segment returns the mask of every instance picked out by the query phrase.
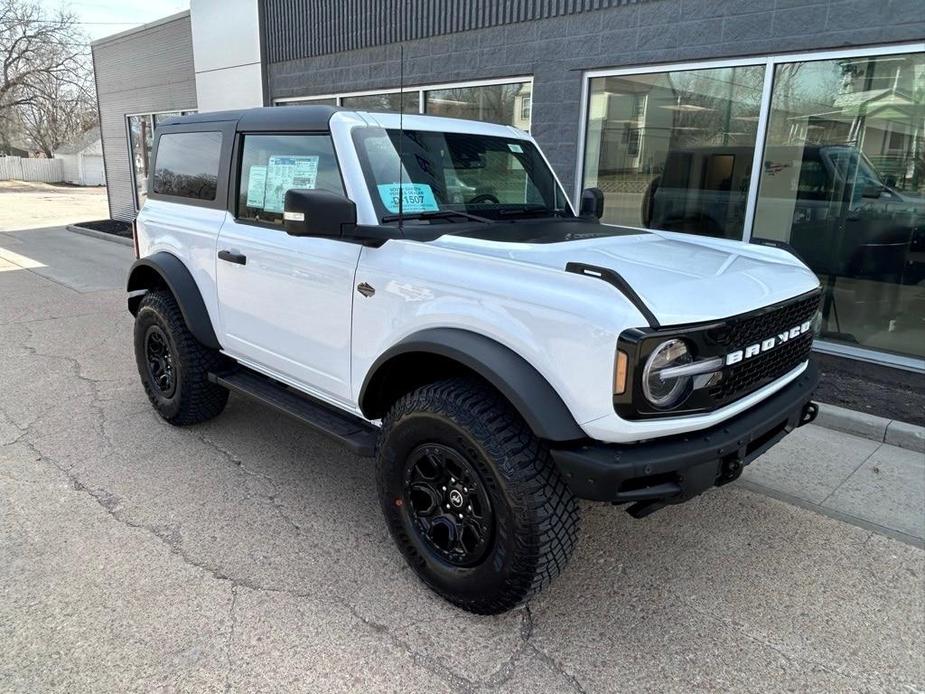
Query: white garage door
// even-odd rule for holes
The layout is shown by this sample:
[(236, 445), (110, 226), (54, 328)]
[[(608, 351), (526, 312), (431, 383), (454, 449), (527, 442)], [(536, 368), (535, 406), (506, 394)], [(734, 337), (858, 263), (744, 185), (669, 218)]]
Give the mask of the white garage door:
[(81, 185), (92, 186), (105, 185), (105, 175), (103, 163), (103, 157), (100, 155), (90, 155), (84, 154), (82, 158), (81, 166), (82, 170)]

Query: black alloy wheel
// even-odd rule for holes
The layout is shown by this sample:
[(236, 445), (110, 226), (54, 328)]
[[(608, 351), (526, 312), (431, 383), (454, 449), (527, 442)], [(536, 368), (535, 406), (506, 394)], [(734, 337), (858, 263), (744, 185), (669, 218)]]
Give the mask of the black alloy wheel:
[(460, 453), (445, 445), (434, 443), (427, 443), (417, 447), (407, 458), (404, 477), (404, 509), (409, 515), (414, 528), (424, 543), (450, 564), (462, 567), (475, 565), (481, 561), (490, 546), (494, 529), (494, 519), (491, 503), (482, 481), (477, 472)]
[(145, 359), (150, 380), (160, 392), (163, 397), (168, 398), (172, 397), (176, 388), (176, 381), (174, 361), (169, 342), (167, 337), (159, 325), (150, 325), (145, 336)]

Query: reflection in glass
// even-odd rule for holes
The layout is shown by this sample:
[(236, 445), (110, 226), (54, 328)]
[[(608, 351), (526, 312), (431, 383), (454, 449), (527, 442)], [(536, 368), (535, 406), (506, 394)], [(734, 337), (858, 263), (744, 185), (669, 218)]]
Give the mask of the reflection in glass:
[(130, 137), (130, 151), (136, 196), (136, 206), (139, 210), (145, 202), (147, 191), (147, 183), (150, 166), (151, 149), (153, 141), (153, 128), (152, 115), (140, 115), (138, 116), (129, 116), (128, 121)]
[(825, 288), (823, 338), (916, 356), (925, 355), (925, 108), (925, 53), (868, 58), (854, 58), (786, 64), (777, 66), (752, 238), (788, 243), (820, 277)]
[(220, 132), (198, 131), (186, 133), (173, 133), (161, 135), (159, 140), (153, 190), (158, 194), (202, 200), (215, 200), (219, 170), (222, 136)]
[(337, 106), (337, 101), (336, 97), (331, 97), (329, 98), (325, 98), (305, 100), (280, 101), (275, 104), (278, 106), (301, 106), (320, 105)]
[(378, 112), (398, 112), (403, 109), (404, 113), (418, 114), (420, 107), (419, 103), (420, 97), (418, 91), (406, 91), (402, 93), (392, 93), (342, 97), (341, 104), (342, 108)]
[(601, 188), (605, 194), (604, 222), (636, 227), (646, 227), (739, 239), (742, 235), (764, 74), (764, 66), (675, 71), (634, 76), (593, 78), (590, 82), (590, 97), (583, 185)]
[(529, 130), (530, 122), (530, 106), (532, 91), (532, 84), (528, 82), (474, 87), (463, 87), (425, 91), (425, 110), (427, 114), (482, 121), (515, 126), (524, 130)]

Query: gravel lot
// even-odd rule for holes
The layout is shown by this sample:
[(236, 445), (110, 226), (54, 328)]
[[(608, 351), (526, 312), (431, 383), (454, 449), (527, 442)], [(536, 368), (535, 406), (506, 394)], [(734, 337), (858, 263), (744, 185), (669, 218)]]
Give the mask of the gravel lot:
[(0, 231), (20, 230), (51, 227), (81, 221), (105, 219), (109, 217), (106, 187), (79, 187), (70, 185), (15, 181), (0, 181)]
[[(156, 418), (139, 385), (131, 350), (131, 325), (121, 288), (131, 249), (61, 231), (24, 234), (14, 249), (0, 232), (0, 243), (27, 259), (41, 250), (40, 267), (25, 269), (13, 262), (0, 272), (0, 641), (0, 690), (5, 692), (108, 691), (355, 691), (434, 692), (763, 691), (925, 691), (925, 553), (920, 549), (731, 485), (640, 522), (603, 505), (584, 505), (584, 536), (566, 573), (528, 608), (495, 618), (477, 618), (449, 607), (420, 585), (394, 550), (377, 508), (371, 465), (278, 415), (233, 397), (225, 414), (209, 424), (175, 429)], [(99, 257), (95, 267), (73, 266), (70, 258)]]

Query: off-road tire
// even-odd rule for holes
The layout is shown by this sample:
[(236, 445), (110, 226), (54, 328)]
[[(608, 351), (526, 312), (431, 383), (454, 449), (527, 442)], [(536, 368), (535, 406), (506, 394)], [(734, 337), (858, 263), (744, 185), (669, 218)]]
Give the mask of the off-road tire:
[[(564, 569), (576, 544), (580, 523), (578, 505), (551, 458), (548, 449), (504, 398), (484, 383), (474, 380), (455, 378), (426, 385), (398, 399), (384, 418), (376, 467), (380, 500), (389, 531), (408, 563), (431, 589), (458, 607), (477, 614), (498, 614), (522, 604), (543, 589)], [(411, 450), (430, 443), (453, 447), (479, 474), (490, 499), (494, 520), (493, 539), (483, 558), (474, 566), (455, 566), (436, 553), (415, 526), (413, 510), (409, 508), (404, 472)]]
[[(135, 320), (134, 344), (137, 367), (148, 398), (161, 417), (173, 425), (189, 425), (204, 422), (220, 414), (226, 406), (229, 392), (225, 389), (208, 381), (208, 372), (219, 370), (226, 365), (226, 358), (217, 351), (203, 346), (190, 332), (175, 299), (167, 290), (148, 291), (141, 300)], [(158, 326), (166, 337), (176, 382), (171, 394), (166, 397), (152, 380), (148, 370), (145, 352), (146, 336), (151, 326)]]

